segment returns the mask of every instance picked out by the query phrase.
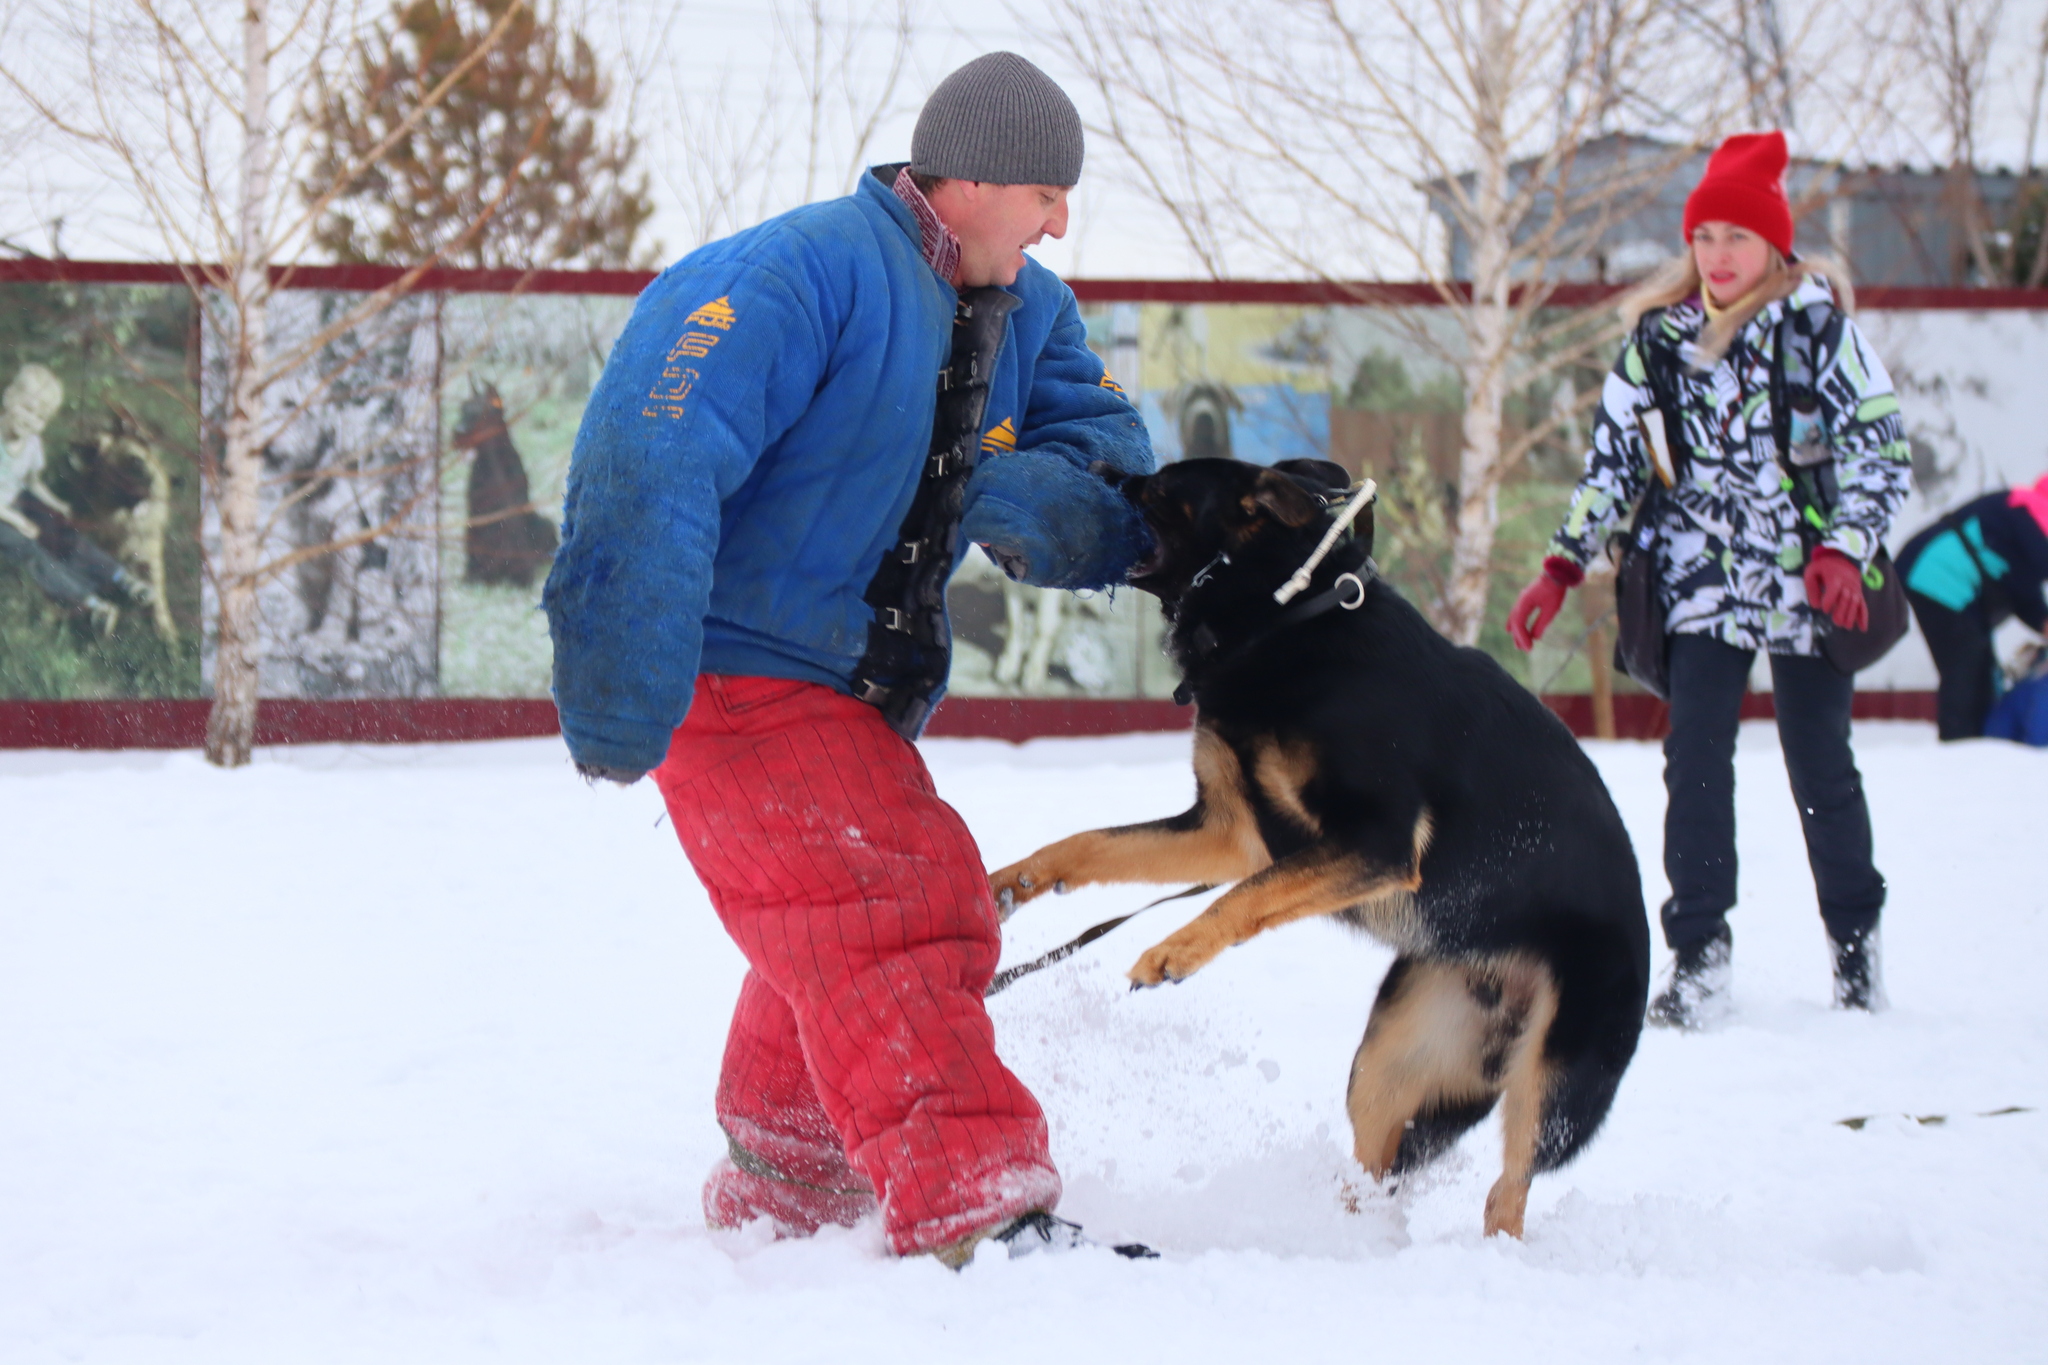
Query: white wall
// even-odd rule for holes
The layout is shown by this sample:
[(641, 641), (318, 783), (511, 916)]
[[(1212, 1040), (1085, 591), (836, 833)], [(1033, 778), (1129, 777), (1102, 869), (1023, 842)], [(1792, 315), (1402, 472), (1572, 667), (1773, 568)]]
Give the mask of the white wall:
[[(1994, 489), (2032, 482), (2048, 472), (2048, 312), (2009, 310), (1866, 310), (1857, 317), (1892, 374), (1916, 450), (1916, 489), (1896, 521), (1890, 543), (1894, 550), (1942, 512)], [(1885, 659), (1857, 677), (1861, 689), (1931, 689), (1938, 678), (1917, 629)], [(2031, 634), (2011, 624), (1998, 636), (2002, 658)]]

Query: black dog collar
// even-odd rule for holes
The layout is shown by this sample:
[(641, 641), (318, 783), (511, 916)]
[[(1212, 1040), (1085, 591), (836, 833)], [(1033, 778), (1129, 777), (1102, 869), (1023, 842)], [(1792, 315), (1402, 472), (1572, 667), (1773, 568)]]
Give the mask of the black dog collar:
[[(1222, 656), (1205, 658), (1199, 665), (1199, 673), (1192, 668), (1175, 690), (1173, 700), (1178, 705), (1189, 705), (1202, 678), (1230, 660), (1250, 652), (1284, 630), (1339, 608), (1355, 610), (1364, 602), (1369, 585), (1380, 575), (1376, 563), (1368, 556), (1357, 570), (1340, 574), (1327, 589), (1294, 602), (1267, 624)], [(1206, 654), (1215, 647), (1214, 637), (1205, 625), (1197, 629), (1195, 643)], [(1214, 561), (1201, 575), (1205, 578), (1215, 566)], [(1218, 559), (1227, 564), (1228, 558), (1219, 554)]]

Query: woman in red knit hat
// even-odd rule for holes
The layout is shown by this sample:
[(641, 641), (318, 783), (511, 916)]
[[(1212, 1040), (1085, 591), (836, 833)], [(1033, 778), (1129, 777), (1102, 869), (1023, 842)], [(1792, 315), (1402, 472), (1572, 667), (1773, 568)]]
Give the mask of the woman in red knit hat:
[[(1606, 383), (1584, 472), (1539, 578), (1518, 597), (1508, 628), (1519, 648), (1530, 649), (1622, 520), (1649, 493), (1672, 728), (1666, 743), (1665, 866), (1672, 893), (1661, 909), (1672, 969), (1649, 1007), (1651, 1023), (1693, 1029), (1715, 1021), (1728, 1007), (1731, 937), (1725, 917), (1736, 901), (1733, 757), (1741, 702), (1757, 650), (1769, 655), (1778, 729), (1833, 955), (1835, 1004), (1869, 1010), (1883, 1004), (1876, 935), (1886, 885), (1873, 864), (1869, 815), (1849, 741), (1853, 679), (1821, 655), (1826, 634), (1867, 625), (1863, 581), (1909, 488), (1910, 460), (1898, 404), (1887, 372), (1850, 316), (1854, 297), (1838, 268), (1794, 255), (1794, 222), (1782, 182), (1788, 154), (1781, 132), (1732, 136), (1715, 151), (1683, 214), (1687, 252), (1624, 299), (1621, 313), (1633, 331)], [(1779, 456), (1783, 435), (1793, 468), (1815, 471), (1802, 504)]]

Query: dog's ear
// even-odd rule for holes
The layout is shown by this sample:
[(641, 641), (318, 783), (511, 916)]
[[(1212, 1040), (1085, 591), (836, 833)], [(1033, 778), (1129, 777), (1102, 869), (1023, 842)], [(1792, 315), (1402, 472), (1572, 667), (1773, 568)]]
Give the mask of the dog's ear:
[(1349, 487), (1353, 480), (1351, 474), (1342, 466), (1327, 460), (1297, 458), (1276, 462), (1273, 468), (1306, 483), (1312, 490), (1320, 492), (1339, 492)]
[(1352, 531), (1357, 542), (1361, 545), (1366, 556), (1372, 556), (1374, 546), (1376, 501), (1367, 505), (1353, 520)]
[(1246, 513), (1267, 512), (1284, 525), (1296, 529), (1310, 524), (1323, 510), (1320, 500), (1304, 489), (1296, 479), (1273, 468), (1261, 469), (1253, 488), (1244, 498)]

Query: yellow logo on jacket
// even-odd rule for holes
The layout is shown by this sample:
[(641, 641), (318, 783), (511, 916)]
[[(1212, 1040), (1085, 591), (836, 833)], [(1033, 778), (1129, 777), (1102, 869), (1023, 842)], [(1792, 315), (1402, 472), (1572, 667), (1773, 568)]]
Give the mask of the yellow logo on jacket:
[(991, 454), (1015, 451), (1017, 439), (1015, 428), (1011, 419), (1006, 418), (981, 438), (980, 447), (982, 454)]
[(700, 376), (697, 370), (669, 364), (661, 371), (660, 378), (650, 391), (641, 415), (649, 417), (661, 417), (673, 420), (683, 418), (685, 411), (684, 401)]
[(717, 334), (730, 330), (738, 317), (727, 296), (722, 296), (701, 306), (687, 315), (686, 321), (692, 328), (678, 338), (665, 355), (659, 380), (649, 391), (642, 415), (676, 420), (684, 416), (684, 400), (700, 376), (697, 370), (681, 365), (684, 360), (706, 358), (722, 338)]
[(728, 296), (722, 296), (703, 305), (688, 315), (686, 321), (691, 324), (709, 327), (722, 331), (728, 331), (737, 320), (737, 314), (730, 304)]

